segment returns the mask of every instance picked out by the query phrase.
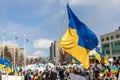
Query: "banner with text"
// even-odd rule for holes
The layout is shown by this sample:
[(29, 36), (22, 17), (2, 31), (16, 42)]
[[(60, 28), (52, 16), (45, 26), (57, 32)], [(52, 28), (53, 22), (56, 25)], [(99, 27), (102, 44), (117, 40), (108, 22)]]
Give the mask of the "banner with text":
[(2, 80), (24, 80), (24, 76), (18, 76), (6, 75), (2, 75)]

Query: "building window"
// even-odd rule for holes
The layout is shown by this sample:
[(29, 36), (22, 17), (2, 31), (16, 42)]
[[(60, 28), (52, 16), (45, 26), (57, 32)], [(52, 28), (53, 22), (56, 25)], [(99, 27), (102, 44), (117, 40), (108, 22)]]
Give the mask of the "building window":
[(106, 41), (110, 40), (109, 39), (109, 37), (106, 37)]
[(120, 42), (116, 42), (115, 45), (117, 46), (118, 45), (119, 47), (120, 43)]
[(104, 42), (104, 38), (102, 38), (101, 41)]
[(114, 39), (114, 36), (111, 36), (111, 40)]
[(115, 54), (119, 54), (120, 52), (120, 41), (116, 41), (111, 43), (113, 44), (112, 47), (112, 53)]
[(118, 34), (117, 33), (116, 38), (120, 38), (120, 34)]
[(110, 54), (110, 50), (105, 52), (107, 53), (105, 54)]
[(107, 48), (109, 47), (109, 43), (105, 43), (107, 44), (103, 44), (102, 47), (104, 48), (108, 47)]

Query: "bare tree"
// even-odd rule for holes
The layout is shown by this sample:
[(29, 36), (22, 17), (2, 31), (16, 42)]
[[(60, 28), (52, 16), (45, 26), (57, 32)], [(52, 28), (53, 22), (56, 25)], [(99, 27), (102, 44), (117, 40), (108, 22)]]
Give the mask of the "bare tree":
[[(11, 52), (10, 54), (9, 50), (7, 46), (5, 46), (4, 51), (4, 58), (8, 60), (12, 63), (13, 60), (12, 59)], [(3, 53), (2, 51), (1, 57), (3, 57)]]
[(32, 57), (30, 60), (30, 64), (32, 64), (34, 61)]

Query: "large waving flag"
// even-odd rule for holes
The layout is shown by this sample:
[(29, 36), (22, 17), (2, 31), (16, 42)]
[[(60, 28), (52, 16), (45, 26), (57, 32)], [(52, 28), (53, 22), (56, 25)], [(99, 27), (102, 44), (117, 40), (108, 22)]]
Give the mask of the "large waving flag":
[(95, 57), (99, 62), (100, 63), (102, 57), (102, 53), (101, 53), (99, 48), (97, 46), (96, 49)]
[(104, 62), (105, 64), (108, 63), (108, 57), (105, 51), (103, 55), (104, 55)]
[(96, 36), (85, 24), (80, 21), (79, 20), (76, 16), (72, 11), (69, 6), (70, 5), (67, 5), (67, 9), (69, 20), (69, 26), (66, 32), (62, 38), (59, 45), (60, 45), (60, 47), (68, 53), (70, 54), (83, 64), (84, 67), (87, 68), (89, 67), (89, 54), (88, 56), (89, 51), (96, 47), (98, 44), (98, 40)]

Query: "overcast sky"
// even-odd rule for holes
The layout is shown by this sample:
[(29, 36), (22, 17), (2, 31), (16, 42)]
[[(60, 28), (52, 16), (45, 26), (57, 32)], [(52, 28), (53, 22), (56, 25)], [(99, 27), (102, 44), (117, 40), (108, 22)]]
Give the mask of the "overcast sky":
[[(13, 42), (13, 34), (15, 31), (19, 39), (15, 42), (19, 44), (20, 44), (21, 47), (23, 47), (24, 41), (24, 36), (23, 36), (25, 33), (29, 40), (27, 43), (27, 56), (40, 56), (45, 57), (49, 56), (49, 49), (51, 42), (53, 42), (55, 40), (59, 40), (61, 35), (61, 27), (63, 22), (65, 10), (66, 10), (66, 5), (68, 1), (69, 3), (71, 8), (78, 18), (88, 26), (92, 31), (96, 33), (97, 37), (99, 38), (100, 35), (116, 30), (119, 27), (120, 23), (120, 16), (119, 18), (120, 10), (120, 0), (0, 0), (0, 37), (1, 35), (0, 41), (3, 41), (2, 37), (3, 33), (3, 30), (5, 30), (7, 37), (5, 41), (8, 42)], [(63, 35), (68, 25), (68, 18), (66, 15), (66, 21), (65, 25), (63, 29)]]

